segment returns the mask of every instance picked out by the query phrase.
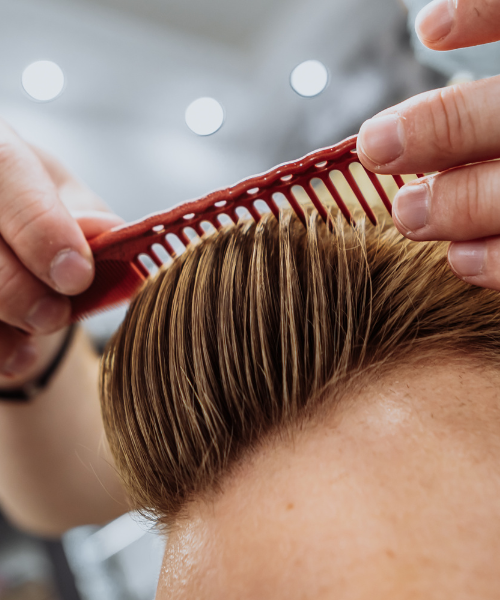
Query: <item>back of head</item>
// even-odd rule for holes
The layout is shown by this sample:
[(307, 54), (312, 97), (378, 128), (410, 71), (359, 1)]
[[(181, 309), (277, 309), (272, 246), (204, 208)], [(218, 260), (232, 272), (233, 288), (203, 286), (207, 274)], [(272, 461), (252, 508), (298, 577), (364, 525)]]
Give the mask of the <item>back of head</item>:
[(279, 222), (270, 214), (257, 223), (246, 221), (209, 237), (191, 248), (146, 283), (130, 307), (127, 317), (105, 352), (102, 374), (102, 403), (107, 435), (118, 466), (136, 507), (171, 519), (192, 499), (211, 492), (243, 455), (275, 432), (288, 431), (341, 400), (347, 390), (361, 386), (395, 366), (423, 360), (439, 351), (477, 353), (486, 361), (498, 359), (500, 351), (500, 299), (495, 292), (469, 286), (449, 272), (444, 243), (417, 244), (404, 239), (382, 214), (378, 227), (361, 221), (354, 228), (336, 216), (329, 227), (310, 209), (306, 229), (292, 212), (282, 212)]

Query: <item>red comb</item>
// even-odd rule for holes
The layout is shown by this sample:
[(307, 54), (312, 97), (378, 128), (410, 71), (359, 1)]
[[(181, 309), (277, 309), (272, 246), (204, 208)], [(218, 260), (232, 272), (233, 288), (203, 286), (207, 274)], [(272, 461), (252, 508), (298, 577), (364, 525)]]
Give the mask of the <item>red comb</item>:
[[(279, 210), (277, 195), (283, 198), (305, 224), (305, 214), (293, 191), (294, 186), (301, 186), (323, 219), (327, 221), (327, 210), (318, 192), (317, 181), (321, 181), (346, 219), (353, 224), (353, 217), (341, 193), (330, 176), (333, 172), (340, 171), (355, 197), (371, 222), (376, 225), (376, 218), (349, 167), (354, 163), (360, 164), (356, 151), (356, 136), (352, 136), (337, 145), (315, 151), (298, 160), (282, 164), (265, 173), (244, 180), (229, 188), (213, 192), (199, 199), (183, 203), (164, 212), (152, 214), (139, 221), (125, 225), (100, 235), (89, 242), (95, 261), (95, 278), (89, 289), (72, 299), (74, 321), (99, 311), (119, 305), (130, 299), (141, 284), (151, 273), (142, 260), (145, 255), (153, 264), (159, 266), (165, 262), (160, 256), (166, 252), (173, 259), (177, 254), (170, 240), (185, 247), (204, 234), (207, 223), (219, 230), (225, 218), (237, 223), (244, 208), (254, 220), (259, 220), (264, 212), (258, 207), (263, 205), (278, 218)], [(365, 171), (377, 195), (391, 214), (391, 202), (379, 178), (375, 174)], [(403, 179), (397, 174), (394, 178), (398, 188), (405, 184)]]

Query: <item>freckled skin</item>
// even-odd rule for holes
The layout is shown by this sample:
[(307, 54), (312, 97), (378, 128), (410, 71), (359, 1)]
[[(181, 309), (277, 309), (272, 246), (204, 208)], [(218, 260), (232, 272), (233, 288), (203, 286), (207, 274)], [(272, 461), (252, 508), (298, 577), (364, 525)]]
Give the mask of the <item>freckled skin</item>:
[(345, 403), (342, 409), (297, 433), (293, 440), (275, 440), (267, 443), (224, 483), (223, 492), (211, 502), (196, 502), (188, 507), (187, 517), (176, 523), (168, 543), (156, 600), (491, 600), (500, 598), (500, 392), (500, 375), (469, 362), (452, 361), (439, 365), (437, 360), (433, 365), (394, 372)]

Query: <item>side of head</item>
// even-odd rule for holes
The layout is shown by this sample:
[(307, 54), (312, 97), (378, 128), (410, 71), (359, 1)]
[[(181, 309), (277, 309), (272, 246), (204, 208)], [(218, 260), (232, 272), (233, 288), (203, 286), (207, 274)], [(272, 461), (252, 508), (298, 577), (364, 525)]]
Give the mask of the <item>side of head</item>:
[[(252, 480), (241, 473), (253, 473), (254, 483), (247, 491), (259, 489), (252, 465), (270, 456), (290, 456), (296, 440), (307, 434), (317, 441), (322, 424), (329, 423), (327, 440), (338, 440), (329, 414), (356, 414), (348, 406), (371, 406), (366, 397), (377, 397), (376, 385), (387, 386), (391, 374), (430, 373), (433, 360), (440, 356), (458, 361), (470, 356), (493, 367), (500, 354), (500, 300), (495, 292), (471, 287), (456, 279), (447, 267), (443, 243), (416, 244), (403, 239), (388, 220), (375, 227), (360, 222), (355, 229), (337, 218), (332, 231), (310, 210), (307, 230), (292, 213), (282, 213), (279, 223), (270, 215), (258, 223), (246, 222), (209, 237), (185, 253), (145, 285), (131, 306), (124, 322), (107, 349), (102, 370), (102, 404), (107, 435), (118, 467), (136, 508), (149, 512), (181, 532), (196, 522), (206, 525), (211, 521), (202, 507), (221, 507), (231, 497), (231, 484), (239, 480), (239, 491)], [(262, 468), (261, 479), (282, 481), (283, 462)], [(320, 464), (309, 456), (309, 470), (313, 474)], [(450, 388), (441, 382), (442, 394)], [(364, 447), (369, 456), (372, 451), (368, 443)]]

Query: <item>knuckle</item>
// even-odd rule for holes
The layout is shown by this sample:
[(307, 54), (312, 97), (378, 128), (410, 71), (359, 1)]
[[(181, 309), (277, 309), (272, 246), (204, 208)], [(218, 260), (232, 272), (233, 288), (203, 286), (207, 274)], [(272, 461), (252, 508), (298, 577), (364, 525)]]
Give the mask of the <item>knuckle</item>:
[(27, 147), (14, 132), (7, 123), (0, 118), (0, 165), (2, 172), (6, 172), (17, 167), (26, 160), (26, 153)]
[(429, 104), (431, 117), (430, 122), (433, 129), (434, 143), (438, 152), (447, 156), (451, 157), (463, 148), (464, 144), (473, 143), (476, 135), (474, 121), (471, 116), (467, 101), (460, 86), (452, 86), (438, 91)]
[(497, 182), (496, 171), (489, 168), (489, 165), (475, 165), (459, 169), (461, 176), (457, 180), (457, 199), (455, 209), (461, 213), (461, 223), (465, 230), (474, 235), (482, 236), (496, 230), (496, 225), (499, 220), (499, 211), (497, 201)]
[(433, 226), (443, 234), (445, 239), (460, 241), (493, 235), (497, 235), (500, 221), (500, 212), (497, 200), (498, 178), (497, 171), (492, 162), (455, 168), (433, 176), (432, 193), (432, 211)]
[(480, 202), (480, 184), (477, 172), (473, 169), (465, 169), (463, 173), (465, 180), (460, 188), (462, 197), (457, 210), (462, 210), (462, 217), (466, 228), (471, 229), (476, 228), (481, 207)]
[(0, 262), (0, 312), (5, 313), (5, 310), (11, 310), (15, 307), (18, 311), (20, 307), (20, 296), (24, 300), (22, 303), (23, 305), (26, 299), (23, 290), (23, 273), (21, 269), (16, 269), (4, 262)]
[[(0, 169), (3, 174), (7, 174), (11, 170), (18, 164), (18, 151), (14, 144), (10, 140), (0, 139)], [(0, 133), (1, 131), (1, 123), (0, 125)]]
[(48, 222), (54, 213), (55, 205), (51, 203), (47, 203), (42, 193), (30, 190), (17, 197), (17, 201), (4, 216), (3, 230), (5, 238), (14, 246), (21, 244), (27, 239), (32, 240), (45, 233)]

